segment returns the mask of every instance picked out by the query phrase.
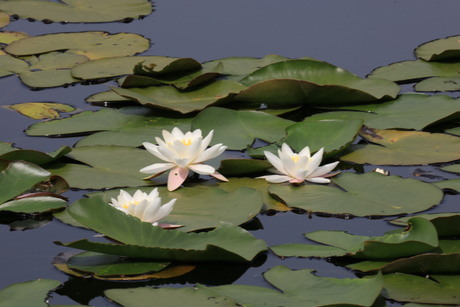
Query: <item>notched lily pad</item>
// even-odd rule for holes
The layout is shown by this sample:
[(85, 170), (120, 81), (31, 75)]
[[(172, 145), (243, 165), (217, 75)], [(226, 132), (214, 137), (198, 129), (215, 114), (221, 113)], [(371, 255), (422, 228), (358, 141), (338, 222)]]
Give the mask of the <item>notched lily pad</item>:
[(61, 22), (109, 22), (133, 18), (137, 18), (148, 15), (152, 12), (152, 4), (147, 0), (132, 0), (128, 1), (122, 0), (106, 0), (102, 1), (92, 0), (62, 0), (58, 2), (50, 1), (18, 0), (5, 0), (0, 3), (0, 10), (12, 14), (17, 15), (21, 18), (30, 18), (38, 20)]
[(7, 106), (9, 108), (15, 110), (24, 115), (33, 119), (55, 119), (60, 117), (60, 112), (71, 112), (76, 110), (73, 107), (68, 105), (59, 103), (43, 102), (26, 102), (28, 103), (23, 103)]

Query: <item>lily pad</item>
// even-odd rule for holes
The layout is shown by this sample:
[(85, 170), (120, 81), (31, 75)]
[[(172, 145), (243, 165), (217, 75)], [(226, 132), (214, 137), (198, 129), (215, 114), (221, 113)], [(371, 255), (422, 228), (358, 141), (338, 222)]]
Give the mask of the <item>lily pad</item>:
[(280, 107), (295, 106), (308, 104), (316, 106), (323, 105), (352, 104), (359, 104), (382, 100), (395, 99), (399, 91), (399, 86), (390, 81), (381, 79), (362, 79), (351, 73), (328, 63), (312, 60), (290, 60), (265, 66), (240, 81), (249, 88), (239, 94), (235, 99), (254, 104), (263, 104)]
[(423, 44), (419, 46), (415, 49), (415, 54), (417, 57), (427, 61), (439, 61), (456, 60), (460, 59), (460, 36), (451, 36), (451, 37), (440, 39), (434, 40)]
[(453, 128), (445, 130), (446, 133), (452, 134), (460, 136), (460, 127), (456, 127), (454, 128)]
[(399, 62), (377, 68), (368, 75), (369, 78), (379, 78), (401, 83), (409, 83), (421, 79), (432, 77), (452, 77), (459, 76), (460, 67), (460, 63), (452, 62), (447, 63), (443, 62), (429, 62), (419, 59), (419, 60)]
[[(431, 221), (435, 227), (438, 233), (438, 237), (453, 236), (460, 236), (460, 230), (458, 229), (458, 225), (460, 222), (460, 213), (450, 213), (447, 212), (443, 213), (434, 213), (420, 214), (416, 217), (421, 217)], [(391, 221), (392, 224), (400, 225), (405, 226), (410, 218), (411, 217), (402, 217)]]
[(22, 72), (27, 71), (29, 65), (24, 61), (22, 60), (9, 55), (0, 55), (0, 77), (2, 77)]
[(455, 164), (447, 166), (441, 168), (441, 170), (449, 172), (458, 173), (460, 173), (460, 164)]
[(6, 26), (10, 23), (10, 16), (4, 12), (0, 12), (0, 28), (2, 28)]
[[(161, 223), (176, 225), (184, 225), (178, 230), (185, 231), (192, 231), (202, 229), (208, 229), (218, 227), (222, 221), (237, 225), (242, 224), (252, 219), (261, 211), (263, 203), (261, 195), (256, 190), (249, 187), (242, 187), (228, 192), (220, 188), (203, 188), (196, 186), (194, 187), (184, 187), (178, 190), (171, 192), (162, 187), (158, 188), (160, 194), (164, 203), (174, 198), (177, 199), (173, 210), (170, 215), (161, 220)], [(119, 192), (117, 189), (103, 193), (103, 200), (107, 203), (118, 196)], [(132, 188), (124, 190), (133, 194), (137, 189)], [(148, 193), (153, 189), (151, 188), (143, 188), (142, 190)], [(93, 197), (100, 195), (100, 191), (89, 195)]]
[[(285, 185), (271, 185), (268, 192), (276, 198), (281, 200), (289, 206), (303, 209), (312, 212), (335, 214), (350, 214), (356, 216), (380, 216), (395, 215), (422, 211), (440, 203), (443, 197), (442, 191), (431, 184), (412, 179), (405, 179), (395, 176), (387, 176), (372, 172), (360, 175), (345, 172), (331, 181), (339, 187), (308, 184), (299, 186)], [(393, 191), (388, 194), (388, 190)]]
[(445, 95), (441, 95), (431, 96), (419, 94), (403, 94), (394, 100), (378, 104), (373, 104), (341, 108), (347, 111), (336, 111), (317, 114), (310, 117), (312, 119), (334, 120), (335, 119), (362, 119), (366, 126), (378, 129), (389, 129), (393, 128), (406, 129), (413, 129), (420, 130), (426, 128), (427, 126), (447, 120), (460, 114), (460, 101)]
[(46, 302), (49, 292), (50, 292), (61, 284), (59, 281), (48, 279), (38, 279), (35, 280), (13, 284), (7, 287), (0, 290), (0, 300), (2, 303), (2, 307), (33, 306), (41, 307), (45, 307), (49, 306)]
[(252, 144), (256, 138), (269, 142), (276, 142), (285, 136), (285, 129), (295, 122), (280, 118), (263, 112), (251, 111), (238, 111), (215, 107), (211, 107), (200, 112), (192, 121), (192, 129), (201, 129), (205, 135), (214, 129), (213, 143), (223, 143), (230, 149), (241, 150)]
[(39, 165), (43, 165), (55, 161), (59, 159), (71, 151), (72, 150), (68, 146), (64, 146), (51, 153), (46, 153), (38, 151), (32, 150), (28, 150), (11, 147), (0, 152), (0, 159), (9, 160), (21, 160), (33, 163)]
[(129, 99), (124, 97), (117, 94), (114, 91), (110, 90), (109, 91), (105, 91), (94, 94), (89, 96), (85, 99), (86, 101), (87, 102), (92, 104), (97, 103), (104, 102), (102, 103), (113, 102), (124, 102), (129, 101)]
[(46, 20), (58, 22), (109, 22), (127, 19), (128, 18), (137, 18), (148, 15), (152, 12), (152, 4), (146, 0), (132, 0), (128, 1), (120, 0), (107, 0), (103, 1), (85, 0), (74, 1), (72, 0), (62, 0), (58, 2), (50, 1), (18, 0), (5, 0), (0, 3), (0, 10), (12, 14), (17, 15), (21, 18), (32, 18), (38, 20)]
[(384, 275), (384, 296), (389, 299), (405, 302), (411, 302), (433, 304), (460, 304), (460, 299), (458, 296), (458, 290), (460, 286), (460, 275), (430, 275), (429, 277), (400, 273), (394, 273), (392, 274)]
[(7, 106), (9, 108), (15, 110), (24, 115), (33, 119), (55, 119), (60, 117), (60, 112), (71, 112), (76, 109), (68, 105), (59, 103), (43, 102), (29, 102), (27, 103), (23, 103)]
[(416, 84), (415, 87), (416, 91), (434, 92), (443, 91), (443, 92), (456, 91), (460, 90), (460, 76), (455, 77), (435, 77), (424, 80)]
[(119, 109), (103, 109), (96, 111), (86, 111), (64, 119), (38, 123), (30, 126), (26, 134), (36, 136), (66, 135), (80, 133), (97, 132), (82, 139), (78, 142), (77, 146), (104, 145), (108, 145), (131, 146), (135, 147), (140, 146), (143, 142), (148, 141), (154, 142), (154, 136), (160, 136), (162, 130), (172, 130), (172, 128), (177, 127), (185, 131), (190, 130), (190, 119), (173, 118), (155, 116), (156, 113), (149, 108), (143, 107), (126, 107)]
[(128, 89), (118, 88), (112, 88), (113, 91), (119, 95), (136, 101), (143, 105), (152, 106), (180, 112), (180, 113), (185, 114), (195, 111), (199, 111), (211, 105), (222, 104), (231, 101), (235, 95), (246, 87), (237, 82), (226, 80), (219, 80), (208, 85), (192, 91), (180, 91), (172, 86), (155, 86), (144, 88), (132, 88)]
[(442, 189), (454, 190), (455, 191), (458, 193), (460, 193), (460, 179), (449, 179), (451, 180), (446, 180), (434, 183), (436, 186)]
[[(4, 32), (0, 32), (0, 44), (8, 44), (14, 41), (25, 38), (30, 37), (29, 35), (23, 32), (19, 32), (3, 31)], [(0, 12), (0, 16), (4, 13)]]
[(201, 64), (190, 58), (176, 58), (161, 56), (135, 56), (133, 57), (117, 57), (105, 58), (88, 62), (77, 66), (72, 69), (72, 76), (79, 79), (89, 80), (93, 79), (106, 78), (130, 74), (132, 74), (137, 63), (141, 63), (146, 66), (151, 67), (154, 72), (159, 75), (164, 74), (168, 74), (181, 73), (201, 68)]
[(413, 218), (409, 220), (409, 228), (387, 232), (384, 236), (376, 237), (352, 235), (342, 231), (317, 231), (304, 235), (309, 239), (326, 245), (298, 244), (286, 244), (270, 247), (278, 256), (313, 257), (348, 256), (364, 259), (391, 259), (410, 256), (425, 252), (431, 251), (438, 247), (438, 239), (436, 230), (433, 224), (429, 221), (422, 218)]
[[(245, 230), (227, 223), (223, 224), (211, 231), (198, 233), (187, 233), (177, 230), (166, 230), (141, 221), (118, 210), (107, 204), (99, 197), (79, 200), (68, 209), (71, 216), (78, 222), (123, 244), (101, 243), (82, 240), (64, 244), (57, 243), (70, 247), (101, 253), (132, 257), (153, 259), (163, 261), (220, 261), (243, 262), (251, 261), (255, 256), (266, 249), (266, 245), (262, 240), (256, 239)], [(107, 223), (108, 219), (112, 223)]]
[(460, 137), (445, 134), (410, 131), (386, 130), (381, 130), (369, 128), (362, 128), (360, 135), (367, 140), (377, 145), (370, 144), (366, 145), (353, 145), (348, 147), (349, 153), (341, 157), (341, 160), (361, 164), (365, 163), (379, 165), (416, 165), (445, 162), (458, 160), (460, 156)]
[(120, 146), (101, 146), (84, 146), (78, 147), (68, 154), (69, 157), (86, 164), (65, 163), (59, 162), (47, 165), (47, 170), (53, 174), (61, 176), (69, 183), (70, 187), (85, 189), (96, 189), (120, 187), (133, 186), (147, 186), (155, 184), (162, 184), (166, 182), (166, 176), (161, 176), (149, 181), (142, 179), (146, 176), (138, 171), (147, 165), (159, 162), (161, 161), (149, 153), (145, 150), (130, 147)]
[(22, 39), (11, 43), (4, 49), (6, 52), (16, 56), (22, 56), (40, 54), (49, 52), (66, 50), (66, 53), (81, 55), (93, 60), (108, 57), (133, 55), (144, 51), (149, 48), (149, 40), (137, 34), (126, 33), (110, 34), (106, 32), (97, 32), (84, 32), (62, 33), (48, 34)]
[(303, 306), (307, 307), (332, 305), (361, 306), (369, 306), (373, 304), (382, 289), (383, 284), (381, 275), (372, 278), (354, 279), (343, 279), (318, 277), (313, 274), (313, 270), (292, 270), (283, 266), (276, 266), (267, 271), (264, 275), (265, 279), (278, 289), (241, 285), (230, 285), (211, 287), (199, 285), (195, 289), (185, 288), (156, 288), (114, 289), (105, 291), (105, 295), (125, 307), (138, 306), (150, 306), (152, 300), (161, 304), (180, 305), (181, 302), (186, 301), (188, 306), (252, 306), (256, 307), (265, 306), (284, 306), (288, 307)]

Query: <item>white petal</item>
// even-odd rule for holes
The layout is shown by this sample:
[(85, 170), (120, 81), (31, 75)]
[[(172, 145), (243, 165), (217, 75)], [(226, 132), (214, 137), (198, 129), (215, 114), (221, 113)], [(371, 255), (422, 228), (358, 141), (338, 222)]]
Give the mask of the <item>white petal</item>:
[(165, 171), (174, 167), (175, 165), (172, 163), (156, 163), (145, 167), (140, 170), (141, 173), (152, 174), (156, 174)]
[(143, 145), (149, 152), (158, 158), (164, 161), (171, 162), (171, 160), (166, 156), (159, 152), (159, 146), (146, 142), (144, 142)]
[(311, 157), (310, 162), (307, 166), (306, 169), (309, 170), (309, 176), (316, 171), (322, 160), (323, 152), (323, 148), (322, 148)]
[(186, 158), (182, 159), (177, 159), (174, 161), (176, 165), (182, 168), (187, 167), (188, 167), (189, 163), (191, 162), (190, 159)]
[[(163, 130), (162, 131), (163, 138), (165, 143), (170, 143), (173, 141), (173, 137), (172, 135), (169, 131)], [(158, 144), (158, 139), (157, 142)]]
[(158, 220), (157, 215), (160, 208), (161, 202), (161, 198), (157, 197), (154, 201), (149, 202), (149, 203), (148, 207), (146, 207), (142, 214), (142, 216), (141, 220), (151, 223), (155, 222)]
[(197, 163), (203, 162), (214, 158), (218, 156), (224, 152), (227, 148), (227, 146), (222, 146), (222, 144), (217, 144), (207, 149), (203, 152), (196, 158), (194, 162)]
[[(204, 138), (201, 144), (201, 148), (203, 152), (209, 145), (211, 141), (213, 136), (213, 131), (215, 130), (211, 130), (208, 135)], [(200, 132), (201, 134), (201, 129)]]
[(143, 200), (138, 203), (140, 204), (130, 206), (133, 207), (132, 215), (136, 216), (137, 217), (142, 220), (143, 214), (144, 212), (147, 208), (149, 204), (148, 200), (147, 199), (143, 199)]
[(283, 143), (281, 148), (281, 152), (285, 155), (289, 156), (289, 157), (293, 155), (294, 153), (291, 148), (290, 148), (288, 144), (284, 143)]
[(188, 168), (197, 173), (203, 175), (209, 175), (215, 172), (215, 168), (209, 165), (203, 164), (192, 164), (188, 166)]
[(319, 177), (324, 175), (332, 171), (339, 163), (339, 161), (337, 161), (317, 168), (314, 172), (309, 175), (308, 177)]
[(289, 181), (291, 179), (289, 176), (279, 175), (269, 175), (265, 176), (258, 177), (255, 179), (266, 179), (266, 181), (273, 183), (280, 183)]
[(311, 154), (308, 146), (305, 147), (299, 152), (299, 156), (305, 156), (310, 158), (311, 156)]
[(264, 151), (264, 154), (269, 162), (281, 173), (286, 174), (286, 172), (282, 163), (279, 157), (278, 157), (272, 153), (267, 151)]
[(189, 158), (192, 163), (199, 157), (202, 152), (201, 147), (202, 140), (200, 135), (198, 138), (192, 141), (190, 145), (186, 146), (186, 154), (185, 156)]
[(169, 148), (160, 146), (159, 148), (158, 146), (158, 152), (162, 155), (168, 159), (169, 160), (164, 160), (173, 163), (175, 162), (173, 161), (177, 158), (177, 154), (171, 150)]
[(156, 221), (158, 221), (169, 215), (172, 212), (176, 199), (172, 199), (172, 200), (162, 206), (161, 206), (156, 215)]
[(174, 127), (171, 133), (173, 138), (173, 139), (180, 140), (184, 138), (184, 134), (183, 133), (179, 128), (175, 127), (175, 129)]
[(310, 181), (308, 182), (319, 183), (329, 183), (330, 181), (329, 179), (321, 177), (316, 177), (312, 178), (307, 178), (304, 180)]

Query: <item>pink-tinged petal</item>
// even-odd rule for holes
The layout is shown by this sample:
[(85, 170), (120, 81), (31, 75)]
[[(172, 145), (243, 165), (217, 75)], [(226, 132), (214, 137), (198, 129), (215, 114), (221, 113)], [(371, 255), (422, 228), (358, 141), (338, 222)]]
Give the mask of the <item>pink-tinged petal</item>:
[(204, 175), (210, 175), (214, 173), (215, 172), (215, 168), (209, 165), (203, 164), (192, 164), (187, 167), (191, 169), (191, 170), (199, 174)]
[(281, 175), (266, 175), (268, 176), (264, 176), (256, 177), (256, 179), (264, 179), (269, 182), (272, 183), (280, 183), (289, 181), (291, 178), (292, 177)]
[(158, 173), (154, 174), (153, 174), (149, 176), (141, 178), (144, 180), (148, 180), (159, 176), (163, 174), (165, 171), (161, 172)]
[(329, 183), (330, 181), (329, 179), (321, 177), (317, 177), (313, 178), (307, 178), (304, 180), (310, 181), (308, 182), (319, 183)]
[(339, 163), (339, 161), (337, 161), (317, 168), (314, 172), (309, 175), (308, 177), (323, 177), (328, 173), (332, 171)]
[(218, 156), (224, 152), (227, 148), (227, 146), (222, 146), (222, 144), (217, 144), (207, 149), (203, 152), (196, 158), (194, 162), (197, 163), (204, 162), (204, 161), (212, 159)]
[(160, 227), (164, 229), (174, 229), (184, 227), (184, 225), (173, 224), (157, 223), (153, 223), (154, 226), (156, 226)]
[(289, 182), (294, 184), (298, 184), (303, 182), (304, 180), (305, 179), (301, 179), (293, 178), (294, 179), (290, 179)]
[(184, 168), (176, 167), (169, 172), (167, 187), (169, 191), (171, 191), (176, 190), (186, 179), (190, 170), (187, 168)]
[(309, 158), (311, 157), (311, 154), (308, 146), (305, 147), (299, 152), (299, 156), (305, 156)]
[(221, 174), (217, 172), (215, 172), (209, 175), (219, 180), (223, 181), (228, 182), (228, 179)]
[(172, 163), (156, 163), (145, 167), (140, 170), (141, 173), (150, 174), (154, 174), (161, 173), (165, 171), (174, 167), (175, 165)]
[(272, 153), (267, 151), (264, 151), (264, 154), (268, 161), (281, 173), (285, 174), (286, 172), (283, 166), (282, 162), (279, 157), (278, 157)]

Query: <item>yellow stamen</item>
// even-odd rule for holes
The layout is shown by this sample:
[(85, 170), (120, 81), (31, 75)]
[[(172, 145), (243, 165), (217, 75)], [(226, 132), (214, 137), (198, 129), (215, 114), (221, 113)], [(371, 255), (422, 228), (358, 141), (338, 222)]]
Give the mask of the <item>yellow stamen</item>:
[(132, 205), (137, 205), (140, 203), (137, 201), (133, 201), (126, 203), (121, 206), (125, 209), (127, 209)]
[(291, 156), (292, 162), (293, 160), (296, 164), (300, 158), (298, 154), (295, 154)]
[(192, 141), (191, 139), (184, 139), (180, 141), (182, 142), (182, 143), (187, 146), (191, 145)]

